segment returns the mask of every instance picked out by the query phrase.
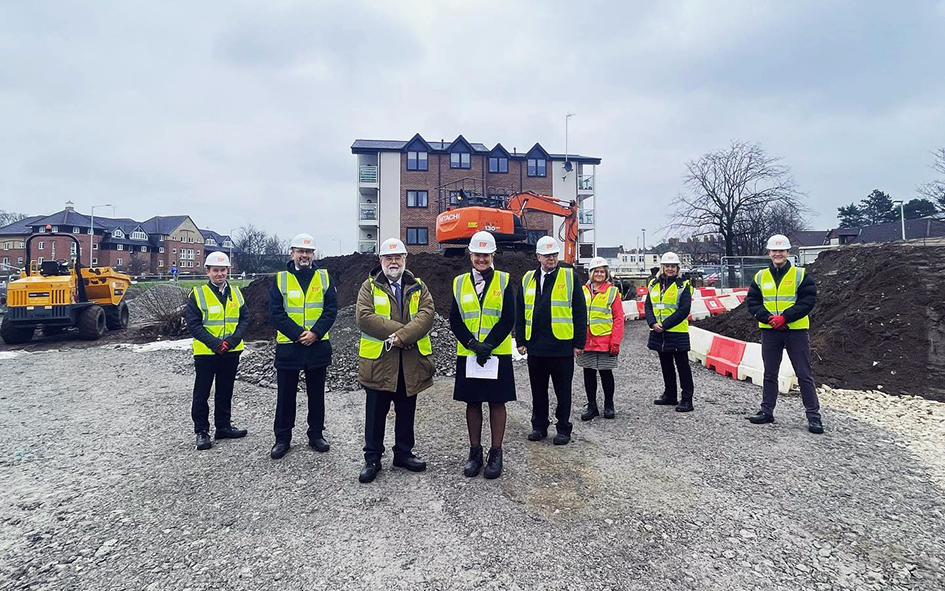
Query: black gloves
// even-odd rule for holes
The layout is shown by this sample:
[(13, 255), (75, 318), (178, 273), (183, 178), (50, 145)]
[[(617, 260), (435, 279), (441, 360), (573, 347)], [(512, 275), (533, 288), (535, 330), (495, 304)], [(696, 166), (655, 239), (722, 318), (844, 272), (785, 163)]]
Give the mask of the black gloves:
[(472, 350), (476, 353), (477, 362), (480, 366), (484, 366), (487, 361), (491, 356), (492, 348), (490, 345), (481, 342), (477, 342)]

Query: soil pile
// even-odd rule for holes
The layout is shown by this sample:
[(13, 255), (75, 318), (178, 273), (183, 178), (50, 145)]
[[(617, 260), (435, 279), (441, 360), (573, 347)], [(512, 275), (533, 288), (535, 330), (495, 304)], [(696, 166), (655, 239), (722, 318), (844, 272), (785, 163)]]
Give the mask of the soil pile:
[[(935, 243), (891, 243), (872, 246), (850, 246), (821, 253), (816, 262), (808, 267), (818, 286), (818, 299), (811, 316), (811, 341), (815, 380), (833, 387), (863, 390), (879, 390), (893, 394), (909, 394), (945, 401), (945, 273), (945, 243)], [(701, 328), (742, 340), (756, 342), (760, 340), (759, 329), (743, 304), (731, 312), (695, 323)]]

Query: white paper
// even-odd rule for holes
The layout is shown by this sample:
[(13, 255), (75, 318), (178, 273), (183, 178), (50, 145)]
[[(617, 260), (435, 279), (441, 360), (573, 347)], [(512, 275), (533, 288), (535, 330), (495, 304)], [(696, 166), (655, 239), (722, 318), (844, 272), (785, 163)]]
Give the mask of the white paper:
[(484, 366), (480, 366), (477, 361), (475, 356), (467, 356), (466, 373), (467, 378), (496, 380), (498, 376), (499, 361), (498, 357), (493, 355), (486, 362)]

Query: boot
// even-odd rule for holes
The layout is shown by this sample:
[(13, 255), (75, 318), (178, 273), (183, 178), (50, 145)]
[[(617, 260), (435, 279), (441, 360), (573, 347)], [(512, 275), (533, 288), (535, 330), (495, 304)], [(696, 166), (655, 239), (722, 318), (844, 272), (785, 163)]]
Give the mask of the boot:
[[(502, 447), (494, 447), (489, 450), (488, 463), (484, 471), (484, 477), (488, 479), (493, 479), (498, 477), (501, 475), (503, 466), (502, 453)], [(481, 446), (480, 449), (480, 464), (481, 462)]]
[(592, 404), (589, 400), (587, 407), (580, 417), (582, 421), (588, 421), (600, 415), (599, 410), (597, 406), (596, 401)]
[(208, 431), (201, 431), (196, 434), (196, 450), (206, 450), (211, 448), (212, 446), (211, 440)]
[(605, 394), (605, 398), (603, 416), (606, 419), (615, 419), (614, 399), (612, 394), (609, 396)]
[(691, 400), (684, 400), (678, 404), (675, 408), (675, 412), (690, 412), (694, 410), (693, 404), (692, 404)]
[(467, 477), (477, 477), (483, 466), (483, 449), (481, 445), (470, 448), (469, 457), (464, 467), (464, 475)]
[(677, 396), (674, 394), (671, 395), (665, 392), (661, 397), (652, 402), (656, 405), (674, 405), (678, 404)]

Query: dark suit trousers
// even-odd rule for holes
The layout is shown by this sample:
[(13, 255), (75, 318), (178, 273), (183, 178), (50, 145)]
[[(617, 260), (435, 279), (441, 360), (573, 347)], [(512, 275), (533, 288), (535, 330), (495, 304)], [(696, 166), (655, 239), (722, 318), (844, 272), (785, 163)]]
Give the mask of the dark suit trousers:
[(195, 433), (209, 430), (209, 407), (208, 403), (211, 388), (216, 380), (216, 386), (214, 394), (214, 423), (216, 427), (225, 427), (230, 425), (231, 417), (231, 402), (239, 361), (239, 354), (231, 354), (221, 355), (194, 355), (194, 361), (196, 376), (194, 385), (191, 414), (194, 425)]
[(785, 348), (797, 376), (806, 413), (808, 419), (820, 418), (820, 407), (812, 372), (809, 330), (777, 330), (761, 329), (762, 356), (764, 367), (763, 394), (761, 409), (767, 414), (773, 414), (778, 395), (778, 375)]
[(364, 457), (366, 462), (379, 461), (385, 450), (384, 441), (387, 415), (393, 402), (395, 412), (395, 444), (393, 448), (394, 457), (403, 459), (413, 457), (412, 450), (415, 443), (414, 428), (417, 396), (407, 396), (402, 365), (400, 367), (396, 393), (366, 388), (365, 435)]
[(529, 354), (527, 360), (533, 403), (532, 428), (542, 432), (546, 432), (550, 423), (549, 418), (549, 400), (548, 383), (550, 378), (554, 388), (557, 401), (555, 415), (557, 420), (556, 431), (561, 434), (570, 435), (572, 430), (570, 419), (572, 400), (572, 382), (574, 370), (574, 356), (537, 356)]
[[(277, 402), (274, 426), (275, 440), (287, 443), (291, 442), (293, 429), (295, 424), (298, 386), (300, 375), (300, 370), (293, 370), (277, 369)], [(308, 367), (304, 369), (308, 404), (308, 428), (307, 435), (310, 440), (323, 437), (325, 413), (324, 395), (327, 367)]]

